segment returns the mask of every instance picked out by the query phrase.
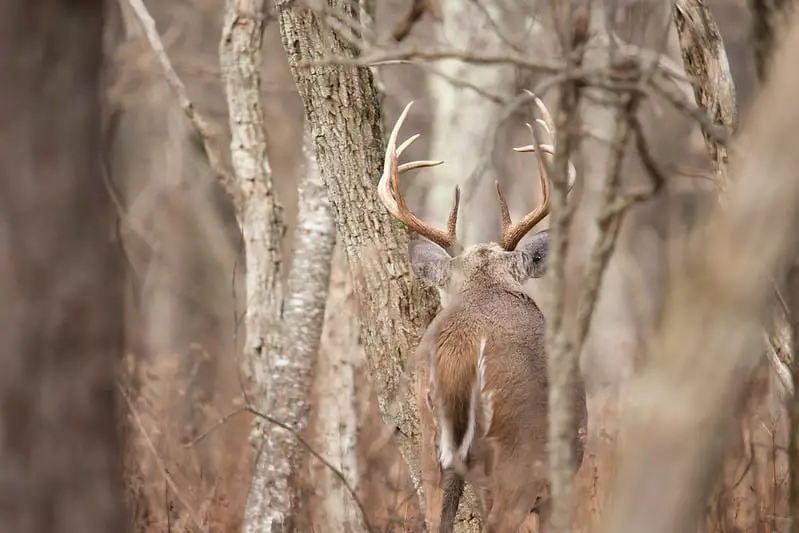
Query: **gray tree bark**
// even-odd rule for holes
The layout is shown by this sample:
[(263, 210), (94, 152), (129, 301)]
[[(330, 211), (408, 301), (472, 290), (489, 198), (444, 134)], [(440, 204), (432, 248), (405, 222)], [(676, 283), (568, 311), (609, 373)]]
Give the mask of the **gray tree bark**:
[[(709, 10), (702, 0), (675, 0), (674, 5), (674, 19), (680, 41), (684, 65), (688, 74), (696, 81), (693, 85), (695, 97), (699, 106), (707, 112), (713, 124), (720, 126), (727, 136), (731, 138), (737, 127), (737, 115), (735, 89), (726, 54), (719, 30)], [(703, 135), (722, 193), (729, 187), (728, 149), (715, 141), (709, 132), (703, 131)]]
[(121, 461), (115, 417), (116, 409), (114, 367), (123, 343), (123, 264), (118, 243), (113, 238), (115, 214), (101, 175), (101, 98), (103, 1), (10, 0), (0, 7), (0, 54), (2, 61), (0, 92), (0, 303), (0, 487), (0, 529), (21, 533), (74, 533), (90, 531), (125, 531), (128, 526), (120, 483)]

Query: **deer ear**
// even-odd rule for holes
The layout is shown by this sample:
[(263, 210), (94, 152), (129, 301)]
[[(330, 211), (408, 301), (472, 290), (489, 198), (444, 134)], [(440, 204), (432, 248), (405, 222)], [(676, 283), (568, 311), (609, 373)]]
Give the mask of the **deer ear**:
[(523, 278), (541, 278), (546, 272), (549, 237), (549, 230), (544, 230), (531, 235), (526, 236), (517, 246), (514, 252), (518, 261), (518, 271)]
[(411, 239), (409, 246), (409, 250), (412, 269), (415, 275), (427, 285), (433, 287), (444, 289), (446, 288), (450, 278), (453, 259), (446, 250), (431, 241), (421, 238)]

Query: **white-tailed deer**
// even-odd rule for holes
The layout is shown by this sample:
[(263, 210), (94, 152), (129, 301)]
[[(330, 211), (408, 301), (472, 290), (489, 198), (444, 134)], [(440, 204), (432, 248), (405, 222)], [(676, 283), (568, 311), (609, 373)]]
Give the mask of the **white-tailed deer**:
[[(436, 431), (441, 487), (425, 486), (425, 492), (443, 490), (438, 509), (427, 509), (429, 524), (440, 511), (439, 532), (451, 532), (466, 479), (479, 491), (483, 507), (484, 533), (515, 533), (531, 511), (538, 512), (542, 524), (548, 512), (547, 454), (548, 414), (548, 387), (543, 315), (536, 302), (523, 291), (524, 281), (545, 275), (548, 245), (548, 230), (541, 231), (524, 240), (527, 233), (549, 213), (550, 188), (541, 153), (554, 154), (555, 146), (541, 143), (514, 149), (521, 152), (536, 152), (543, 196), (542, 204), (513, 225), (500, 185), (496, 185), (501, 211), (502, 230), (500, 241), (474, 245), (452, 258), (449, 251), (455, 243), (459, 198), (457, 185), (446, 232), (427, 225), (410, 212), (400, 192), (399, 175), (408, 170), (439, 165), (444, 161), (418, 161), (398, 164), (398, 157), (419, 135), (415, 135), (397, 147), (398, 132), (413, 102), (408, 104), (391, 132), (385, 156), (384, 170), (378, 186), (378, 196), (389, 212), (423, 238), (411, 240), (410, 251), (413, 273), (426, 283), (448, 292), (453, 298), (449, 306), (431, 322), (416, 352), (429, 377), (428, 386), (418, 391), (420, 408), (427, 404), (432, 412)], [(571, 391), (578, 409), (574, 431), (574, 448), (579, 466), (584, 450), (577, 432), (586, 424), (585, 395), (581, 379)], [(554, 141), (554, 123), (542, 101), (535, 99), (544, 120), (537, 121)], [(422, 441), (431, 443), (430, 428), (423, 424)], [(574, 183), (575, 169), (569, 164), (570, 190)], [(422, 455), (436, 453), (423, 447)]]

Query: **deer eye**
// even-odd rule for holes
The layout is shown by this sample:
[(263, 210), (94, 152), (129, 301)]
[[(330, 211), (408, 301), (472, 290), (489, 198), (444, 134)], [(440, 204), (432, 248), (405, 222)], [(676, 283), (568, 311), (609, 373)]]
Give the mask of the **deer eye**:
[(539, 262), (542, 260), (542, 256), (540, 252), (536, 252), (533, 256), (534, 262)]

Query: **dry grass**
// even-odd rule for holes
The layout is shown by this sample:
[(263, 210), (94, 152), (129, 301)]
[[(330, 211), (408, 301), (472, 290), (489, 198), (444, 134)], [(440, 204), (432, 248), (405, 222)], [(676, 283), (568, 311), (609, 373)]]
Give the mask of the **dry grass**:
[[(217, 395), (210, 404), (199, 404), (199, 393), (187, 389), (180, 358), (173, 354), (165, 354), (156, 361), (141, 362), (128, 353), (120, 381), (128, 399), (126, 425), (125, 476), (130, 509), (134, 521), (132, 530), (136, 533), (174, 531), (190, 532), (211, 531), (221, 533), (239, 531), (250, 477), (251, 455), (247, 440), (251, 416), (244, 414), (218, 427), (205, 439), (196, 445), (188, 447), (184, 444), (231, 409), (231, 402)], [(181, 414), (189, 403), (200, 415), (194, 417), (196, 425), (185, 423)], [(194, 369), (202, 361), (194, 361)]]
[[(216, 427), (198, 444), (188, 447), (184, 444), (216, 424), (221, 417), (241, 406), (239, 390), (218, 379), (207, 387), (218, 389), (212, 394), (198, 386), (196, 376), (212, 356), (195, 346), (187, 355), (165, 353), (151, 360), (129, 354), (122, 363), (120, 385), (127, 395), (125, 472), (134, 533), (155, 531), (224, 532), (239, 531), (250, 481), (251, 451), (248, 438), (251, 416), (243, 413)], [(707, 506), (707, 532), (730, 533), (782, 531), (788, 514), (787, 419), (778, 393), (780, 385), (766, 364), (752, 380), (749, 399), (725, 438), (728, 444), (722, 480)], [(356, 451), (360, 481), (357, 492), (374, 532), (423, 532), (421, 512), (393, 434), (379, 417), (375, 394), (361, 366), (356, 372), (354, 386), (358, 431)], [(578, 499), (575, 532), (597, 531), (615, 473), (619, 454), (617, 402), (612, 394), (595, 393), (591, 401), (589, 416), (596, 431), (590, 431), (585, 458), (576, 480)], [(318, 482), (329, 468), (314, 458), (307, 458), (298, 480), (302, 501), (302, 531), (325, 532), (325, 519), (315, 508), (326, 495)], [(335, 335), (345, 335), (343, 324), (331, 323), (321, 351), (342, 348), (348, 339), (333, 340)], [(324, 437), (315, 435), (313, 423), (303, 435), (317, 450), (324, 450)], [(337, 293), (345, 292), (344, 305), (352, 305), (350, 287), (340, 279), (333, 286)], [(531, 515), (525, 531), (537, 531), (537, 519)], [(315, 393), (315, 410), (327, 400)], [(335, 307), (341, 318), (341, 301)], [(357, 329), (346, 334), (357, 337)]]

